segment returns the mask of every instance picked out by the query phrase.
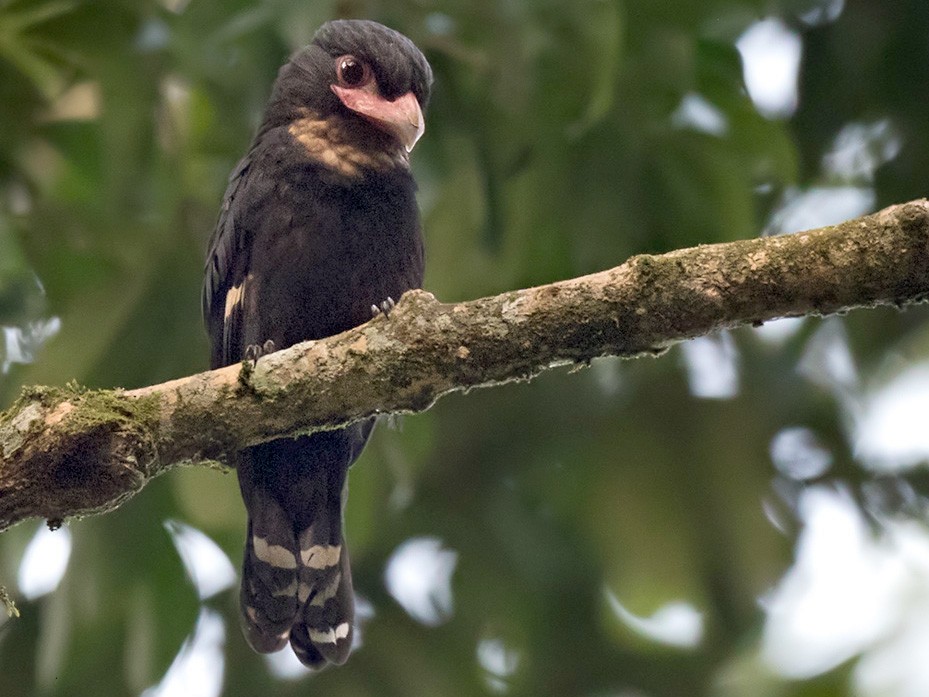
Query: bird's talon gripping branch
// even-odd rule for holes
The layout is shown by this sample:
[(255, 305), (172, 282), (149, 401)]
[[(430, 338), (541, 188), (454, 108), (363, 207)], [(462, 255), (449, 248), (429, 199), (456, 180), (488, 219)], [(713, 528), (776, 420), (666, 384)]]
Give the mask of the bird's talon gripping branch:
[(244, 360), (251, 362), (254, 366), (261, 357), (274, 352), (276, 348), (274, 341), (269, 339), (262, 344), (251, 344), (246, 346), (244, 352)]
[(371, 307), (372, 317), (376, 317), (380, 314), (384, 314), (385, 318), (389, 318), (389, 313), (396, 307), (396, 303), (389, 295), (387, 299), (376, 305), (372, 303)]

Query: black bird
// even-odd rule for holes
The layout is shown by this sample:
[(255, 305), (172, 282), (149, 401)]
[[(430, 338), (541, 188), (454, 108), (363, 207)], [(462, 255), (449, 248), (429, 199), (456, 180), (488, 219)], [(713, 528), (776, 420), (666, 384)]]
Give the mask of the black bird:
[[(424, 129), (423, 111), (428, 101), (433, 74), (424, 56), (407, 37), (373, 21), (341, 20), (323, 24), (307, 47), (296, 53), (280, 70), (261, 125), (248, 152), (232, 172), (215, 231), (209, 243), (203, 291), (203, 311), (212, 346), (211, 366), (219, 368), (303, 341), (330, 336), (366, 322), (379, 311), (387, 313), (404, 291), (421, 286), (424, 266), (421, 228), (408, 156)], [(348, 468), (358, 458), (375, 425), (372, 419), (341, 429), (270, 442), (241, 451), (237, 462), (238, 480), (249, 518), (241, 586), (241, 612), (246, 639), (258, 653), (282, 649), (288, 640), (300, 661), (313, 668), (346, 661), (353, 640), (354, 597), (342, 526)]]

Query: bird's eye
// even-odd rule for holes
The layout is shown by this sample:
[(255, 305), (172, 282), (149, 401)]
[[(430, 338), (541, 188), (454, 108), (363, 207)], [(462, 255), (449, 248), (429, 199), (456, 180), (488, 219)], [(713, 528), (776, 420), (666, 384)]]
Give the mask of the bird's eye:
[(367, 64), (351, 55), (347, 55), (339, 58), (337, 61), (337, 76), (339, 80), (344, 86), (351, 87), (359, 87), (364, 85), (371, 80), (371, 71)]

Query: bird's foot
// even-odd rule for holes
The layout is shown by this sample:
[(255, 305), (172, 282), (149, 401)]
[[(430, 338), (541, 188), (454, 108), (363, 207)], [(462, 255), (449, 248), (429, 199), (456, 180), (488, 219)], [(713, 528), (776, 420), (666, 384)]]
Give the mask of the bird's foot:
[(392, 298), (388, 296), (387, 298), (378, 304), (372, 304), (371, 309), (372, 317), (376, 317), (380, 314), (384, 314), (385, 318), (389, 318), (389, 313), (395, 308), (396, 304)]
[(246, 347), (244, 353), (244, 360), (249, 361), (254, 364), (263, 356), (273, 353), (276, 349), (274, 341), (269, 339), (262, 344), (251, 344)]

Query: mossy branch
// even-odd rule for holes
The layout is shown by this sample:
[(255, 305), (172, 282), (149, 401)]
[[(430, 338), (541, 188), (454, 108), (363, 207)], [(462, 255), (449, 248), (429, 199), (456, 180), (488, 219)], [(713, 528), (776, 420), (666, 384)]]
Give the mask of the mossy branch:
[(787, 316), (822, 315), (885, 304), (900, 306), (924, 300), (929, 292), (929, 202), (920, 199), (838, 225), (797, 234), (703, 246), (659, 255), (637, 255), (618, 267), (584, 277), (457, 304), (444, 304), (422, 290), (408, 293), (390, 315), (329, 339), (300, 344), (250, 364), (236, 365), (137, 390), (85, 390), (75, 387), (26, 389), (20, 399), (0, 417), (0, 531), (31, 516), (52, 520), (108, 511), (141, 489), (151, 478), (175, 466), (208, 461), (231, 463), (236, 450), (271, 438), (329, 428), (380, 413), (423, 411), (447, 393), (528, 378), (550, 367), (610, 355), (628, 357), (658, 353), (677, 342), (718, 330)]

